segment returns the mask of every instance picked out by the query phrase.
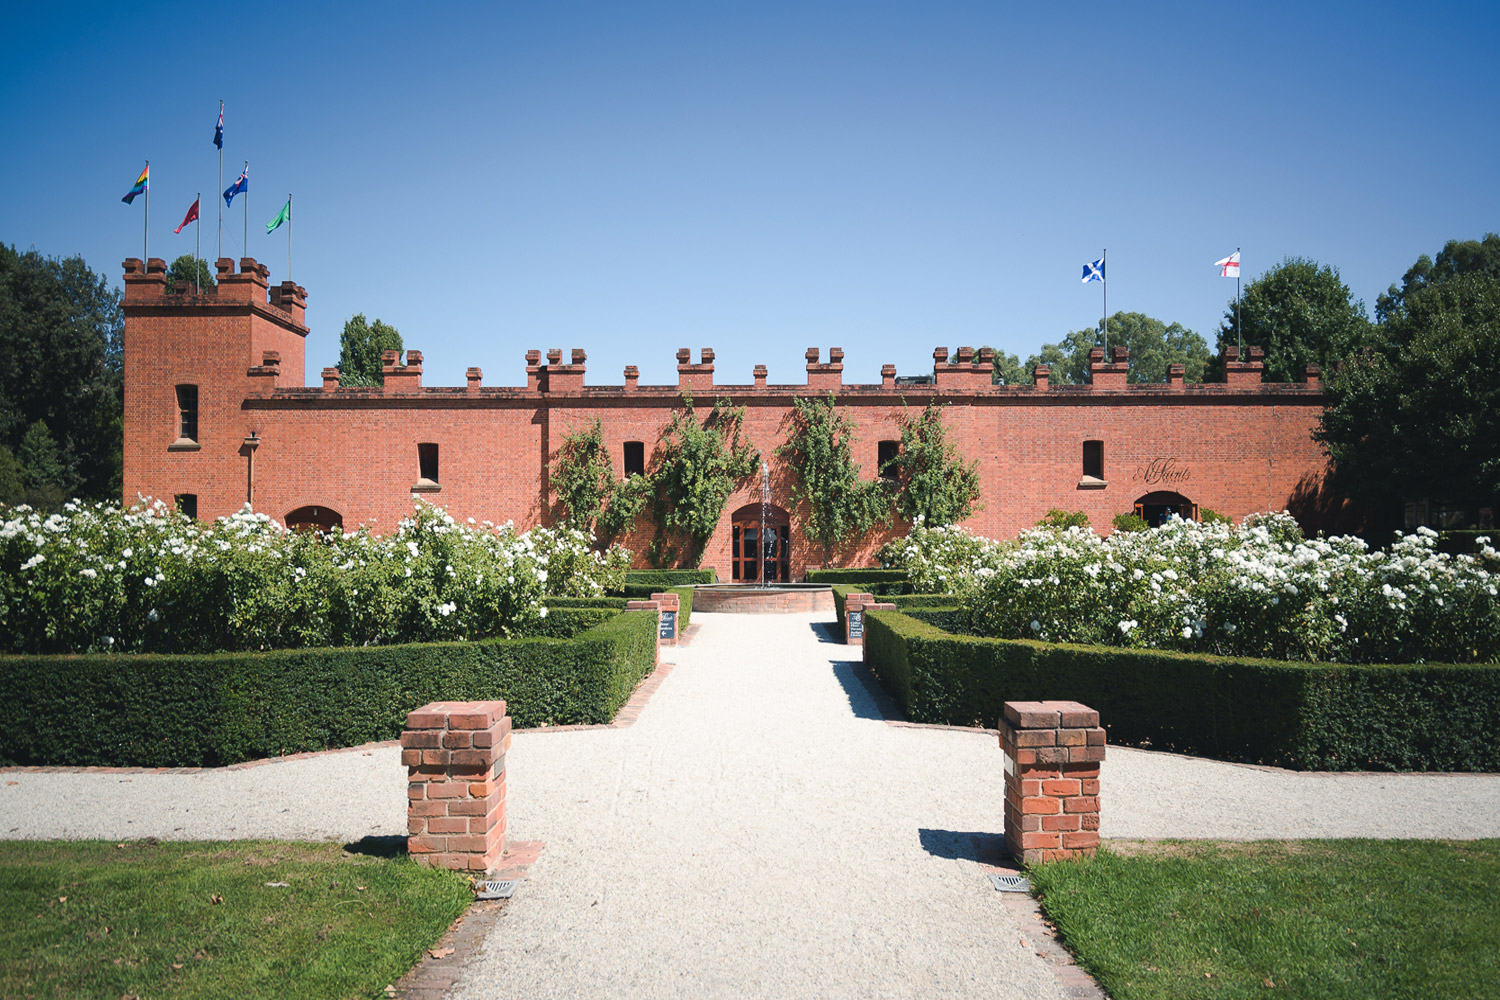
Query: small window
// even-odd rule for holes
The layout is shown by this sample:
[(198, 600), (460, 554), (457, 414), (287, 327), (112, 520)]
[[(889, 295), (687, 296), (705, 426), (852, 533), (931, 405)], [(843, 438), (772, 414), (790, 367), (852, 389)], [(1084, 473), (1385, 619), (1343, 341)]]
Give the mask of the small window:
[(176, 396), (179, 413), (179, 440), (196, 442), (198, 438), (198, 386), (190, 384), (176, 385)]
[(437, 443), (419, 443), (418, 447), (419, 459), (419, 479), (425, 483), (437, 484), (439, 480), (438, 447)]
[(197, 520), (198, 514), (198, 499), (196, 494), (176, 494), (174, 498), (174, 504), (178, 512), (189, 518)]
[(887, 440), (878, 442), (877, 459), (877, 468), (879, 477), (892, 482), (897, 480), (897, 472), (892, 463), (899, 453), (900, 441)]
[(1104, 460), (1103, 442), (1099, 440), (1088, 440), (1083, 443), (1082, 460), (1084, 477), (1100, 480), (1104, 479)]
[(644, 475), (645, 470), (644, 453), (644, 443), (639, 441), (626, 441), (623, 447), (623, 464), (624, 474), (627, 478), (632, 475)]

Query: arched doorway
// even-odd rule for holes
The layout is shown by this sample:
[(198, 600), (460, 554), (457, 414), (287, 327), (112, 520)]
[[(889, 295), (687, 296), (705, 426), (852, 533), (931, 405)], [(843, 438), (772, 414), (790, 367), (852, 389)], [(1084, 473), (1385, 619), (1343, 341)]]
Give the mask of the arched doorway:
[(326, 532), (336, 529), (342, 531), (343, 524), (341, 514), (330, 508), (322, 506), (302, 506), (288, 513), (283, 520), (288, 530)]
[(783, 582), (789, 580), (789, 513), (776, 505), (766, 505), (764, 509), (764, 537), (762, 537), (762, 504), (752, 503), (741, 507), (732, 514), (732, 580), (739, 582), (760, 582), (763, 568), (765, 582)]
[(1152, 527), (1160, 526), (1170, 515), (1175, 514), (1186, 520), (1198, 520), (1198, 507), (1195, 503), (1179, 493), (1168, 491), (1156, 491), (1143, 496), (1134, 503), (1134, 512)]

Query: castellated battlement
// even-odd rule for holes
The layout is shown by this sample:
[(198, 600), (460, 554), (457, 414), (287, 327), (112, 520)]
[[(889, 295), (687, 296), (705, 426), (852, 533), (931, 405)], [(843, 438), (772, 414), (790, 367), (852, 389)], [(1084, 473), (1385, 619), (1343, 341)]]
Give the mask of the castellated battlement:
[(162, 258), (127, 258), (123, 263), (125, 292), (124, 305), (127, 312), (151, 309), (182, 308), (202, 309), (207, 313), (251, 309), (306, 335), (305, 322), (306, 289), (290, 281), (269, 285), (269, 268), (252, 258), (240, 258), (238, 272), (231, 257), (216, 260), (216, 283), (200, 289), (191, 284), (181, 285), (171, 292), (167, 290), (167, 264)]

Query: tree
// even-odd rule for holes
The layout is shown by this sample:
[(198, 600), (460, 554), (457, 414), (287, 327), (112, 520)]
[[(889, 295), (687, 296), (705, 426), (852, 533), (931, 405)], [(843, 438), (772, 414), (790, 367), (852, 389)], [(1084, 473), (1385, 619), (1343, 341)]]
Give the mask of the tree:
[(1308, 363), (1328, 369), (1373, 343), (1373, 331), (1362, 301), (1355, 301), (1335, 268), (1304, 258), (1289, 257), (1244, 287), (1241, 303), (1230, 302), (1223, 322), (1217, 332), (1217, 355), (1209, 361), (1208, 380), (1223, 380), (1222, 356), (1224, 347), (1240, 344), (1261, 346), (1265, 351), (1263, 379), (1269, 382), (1299, 382)]
[(184, 254), (175, 259), (166, 274), (166, 291), (170, 294), (175, 292), (180, 288), (185, 291), (190, 291), (195, 288), (209, 288), (214, 286), (216, 282), (205, 260), (197, 258), (190, 254)]
[(122, 381), (122, 318), (119, 292), (89, 269), (81, 257), (58, 259), (0, 244), (0, 354), (6, 361), (0, 368), (0, 443), (19, 457), (22, 440), (40, 420), (47, 428), (54, 447), (50, 453), (61, 465), (56, 488), (64, 495), (119, 499), (121, 488), (123, 432)]
[(613, 492), (615, 484), (612, 464), (603, 437), (601, 420), (597, 416), (590, 427), (567, 431), (550, 472), (550, 481), (564, 512), (564, 519), (570, 526), (587, 533), (592, 533), (596, 522)]
[(898, 488), (895, 503), (897, 511), (908, 521), (915, 522), (919, 516), (927, 527), (936, 527), (964, 520), (975, 510), (980, 491), (977, 460), (966, 465), (958, 456), (955, 446), (947, 440), (941, 405), (931, 400), (920, 415), (913, 417), (908, 409), (902, 418), (900, 447), (897, 456), (887, 464), (897, 474)]
[[(1110, 348), (1123, 345), (1130, 350), (1126, 380), (1131, 384), (1165, 382), (1170, 364), (1184, 364), (1185, 380), (1191, 382), (1202, 381), (1208, 358), (1207, 342), (1200, 335), (1176, 322), (1169, 324), (1137, 312), (1117, 312), (1108, 319), (1108, 340)], [(1051, 365), (1050, 381), (1057, 384), (1082, 384), (1089, 381), (1089, 351), (1094, 347), (1103, 345), (1103, 321), (1096, 328), (1071, 332), (1058, 344), (1046, 344), (1027, 361), (1026, 371), (1038, 364)]]
[(22, 478), (25, 489), (26, 502), (39, 509), (55, 510), (68, 499), (70, 480), (56, 442), (44, 421), (38, 420), (28, 430), (23, 438), (15, 456), (23, 471)]
[(847, 413), (838, 410), (832, 393), (820, 400), (794, 398), (794, 409), (788, 417), (792, 430), (786, 442), (775, 450), (778, 458), (785, 460), (793, 472), (791, 498), (794, 505), (807, 504), (803, 530), (808, 539), (821, 547), (824, 566), (832, 562), (835, 551), (867, 534), (877, 522), (889, 523), (892, 500), (884, 481), (860, 479), (860, 467), (852, 461), (850, 442), (855, 428)]
[(1346, 494), (1390, 511), (1401, 501), (1429, 498), (1471, 513), (1500, 501), (1500, 437), (1494, 433), (1495, 414), (1500, 412), (1500, 236), (1489, 234), (1481, 241), (1449, 242), (1434, 261), (1423, 255), (1406, 275), (1401, 288), (1392, 287), (1378, 302), (1380, 346), (1343, 364), (1330, 375), (1325, 391), (1326, 407), (1317, 436), (1332, 458), (1331, 483)]
[(994, 370), (992, 376), (993, 384), (1014, 385), (1030, 385), (1032, 381), (1030, 370), (1022, 364), (1019, 358), (1016, 354), (995, 350), (994, 357)]
[(383, 385), (382, 358), (384, 352), (393, 350), (399, 353), (403, 350), (402, 337), (395, 328), (378, 319), (368, 323), (363, 313), (359, 313), (346, 321), (341, 336), (341, 351), (338, 366), (340, 370), (340, 386), (370, 386)]
[[(676, 411), (661, 440), (656, 468), (651, 480), (655, 490), (658, 529), (677, 534), (688, 542), (687, 562), (696, 566), (717, 525), (730, 495), (759, 469), (760, 453), (750, 442), (739, 439), (745, 410), (720, 399), (702, 422), (696, 416), (691, 396), (684, 395), (684, 408)], [(660, 556), (664, 551), (662, 543), (655, 547)]]

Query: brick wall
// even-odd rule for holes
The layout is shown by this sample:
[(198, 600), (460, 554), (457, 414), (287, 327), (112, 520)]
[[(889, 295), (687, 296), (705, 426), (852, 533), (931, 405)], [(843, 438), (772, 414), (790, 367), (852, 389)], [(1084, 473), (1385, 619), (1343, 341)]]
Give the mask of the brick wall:
[[(1286, 505), (1296, 489), (1321, 478), (1326, 460), (1311, 436), (1323, 406), (1317, 383), (1261, 384), (1259, 359), (1234, 360), (1234, 383), (1106, 387), (1118, 363), (1098, 358), (1099, 384), (1084, 386), (991, 386), (989, 354), (934, 352), (935, 386), (895, 386), (892, 368), (878, 385), (844, 385), (842, 350), (808, 350), (806, 384), (770, 385), (755, 372), (742, 384), (714, 370), (713, 351), (679, 352), (679, 385), (643, 386), (625, 375), (613, 385), (591, 385), (584, 351), (527, 353), (528, 387), (485, 387), (477, 369), (461, 387), (428, 387), (414, 371), (374, 389), (304, 387), (303, 289), (270, 283), (265, 268), (253, 260), (219, 261), (221, 284), (203, 296), (163, 294), (164, 262), (125, 262), (125, 498), (195, 493), (203, 519), (229, 514), (246, 502), (251, 457), (244, 438), (254, 433), (255, 507), (279, 519), (305, 505), (336, 510), (348, 529), (365, 522), (385, 532), (410, 509), (419, 476), (417, 444), (438, 444), (438, 488), (421, 494), (459, 517), (530, 525), (551, 523), (554, 508), (545, 470), (567, 431), (599, 419), (618, 475), (626, 441), (642, 441), (649, 458), (687, 387), (702, 417), (718, 395), (747, 408), (743, 433), (772, 465), (773, 497), (788, 497), (790, 471), (773, 458), (795, 396), (833, 390), (855, 424), (854, 459), (873, 478), (879, 441), (898, 439), (904, 400), (916, 409), (938, 392), (951, 438), (967, 461), (978, 461), (983, 506), (964, 526), (984, 536), (1011, 537), (1053, 507), (1084, 511), (1101, 531), (1150, 491), (1172, 490), (1231, 517)], [(730, 578), (731, 514), (761, 498), (758, 480), (734, 493), (701, 562)], [(200, 386), (198, 448), (177, 448), (174, 385), (185, 382)], [(823, 559), (803, 538), (794, 509), (790, 556), (794, 580)], [(878, 545), (907, 529), (900, 523), (841, 557), (845, 565), (869, 564)], [(1081, 453), (1087, 440), (1103, 441), (1104, 477), (1084, 482)], [(648, 527), (625, 539), (643, 566)]]

